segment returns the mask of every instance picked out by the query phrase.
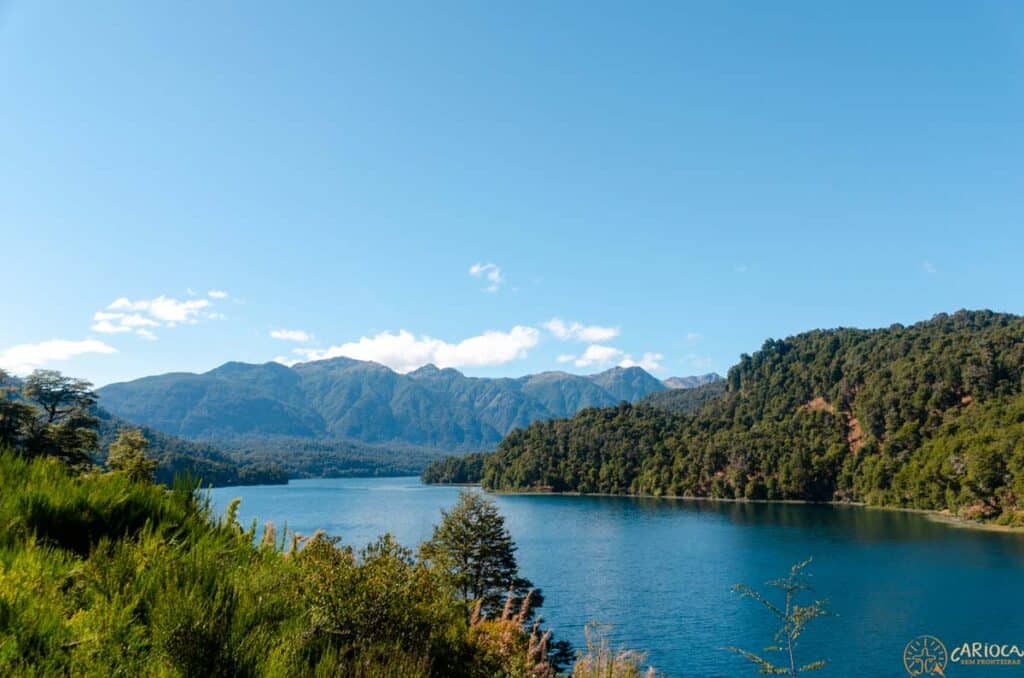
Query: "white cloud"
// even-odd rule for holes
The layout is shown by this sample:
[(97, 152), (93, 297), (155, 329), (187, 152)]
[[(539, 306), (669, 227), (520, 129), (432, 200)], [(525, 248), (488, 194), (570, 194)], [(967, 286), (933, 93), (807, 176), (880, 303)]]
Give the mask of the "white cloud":
[(227, 292), (220, 290), (213, 289), (208, 291), (208, 297), (215, 299), (223, 299), (228, 296)]
[[(132, 332), (146, 339), (155, 340), (157, 335), (149, 328), (164, 327), (173, 327), (179, 324), (197, 324), (201, 318), (212, 319), (221, 319), (224, 315), (209, 310), (213, 303), (207, 299), (195, 299), (179, 300), (164, 296), (160, 296), (153, 299), (143, 300), (132, 300), (126, 297), (118, 298), (104, 309), (96, 312), (93, 317), (94, 323), (91, 327), (93, 331), (106, 334)], [(210, 297), (216, 297), (215, 290), (210, 293)]]
[(287, 341), (291, 341), (303, 343), (310, 341), (312, 339), (312, 335), (302, 330), (282, 329), (271, 330), (270, 335), (273, 338)]
[(55, 339), (34, 344), (25, 344), (13, 346), (0, 353), (0, 366), (16, 374), (26, 374), (37, 368), (55, 361), (65, 361), (79, 355), (94, 353), (105, 354), (117, 353), (116, 349), (98, 340), (88, 339), (79, 341)]
[(559, 355), (556, 359), (559, 363), (573, 362), (576, 367), (584, 368), (589, 367), (598, 367), (616, 364), (620, 367), (640, 367), (648, 371), (658, 371), (662, 369), (661, 361), (665, 358), (661, 353), (645, 352), (639, 360), (634, 359), (632, 355), (627, 353), (620, 349), (605, 345), (591, 344), (580, 356), (568, 354)]
[(744, 264), (740, 264), (740, 265), (735, 266), (735, 271), (738, 273), (745, 273), (749, 270), (748, 266)]
[(205, 299), (193, 299), (182, 301), (161, 295), (155, 299), (132, 301), (124, 297), (118, 298), (107, 307), (107, 311), (126, 311), (143, 312), (158, 321), (171, 325), (182, 323), (194, 324), (200, 311), (210, 306), (210, 302)]
[(474, 367), (498, 365), (526, 357), (528, 350), (539, 342), (539, 332), (535, 328), (524, 326), (515, 326), (509, 332), (487, 331), (480, 335), (467, 338), (457, 343), (450, 343), (424, 335), (418, 337), (405, 330), (400, 330), (397, 334), (383, 332), (372, 337), (363, 337), (356, 341), (330, 347), (324, 350), (300, 349), (295, 350), (311, 361), (341, 356), (381, 363), (399, 372), (407, 372), (429, 363), (442, 367)]
[(578, 322), (567, 323), (556, 317), (543, 324), (546, 329), (559, 339), (564, 341), (573, 340), (589, 343), (595, 343), (608, 340), (617, 337), (621, 330), (617, 327), (609, 327), (594, 325), (584, 325)]
[(689, 331), (685, 337), (687, 342), (695, 342), (702, 338), (702, 334), (694, 331)]
[(662, 369), (661, 361), (665, 358), (661, 353), (645, 352), (639, 360), (635, 360), (630, 356), (627, 355), (619, 364), (620, 367), (640, 367), (647, 371), (658, 371)]
[(496, 292), (504, 279), (500, 267), (493, 263), (474, 263), (469, 270), (469, 275), (476, 277), (484, 277), (490, 284), (485, 290), (489, 292)]
[(104, 319), (94, 323), (91, 327), (93, 331), (101, 333), (108, 334), (127, 332), (131, 332), (132, 328), (127, 326), (117, 325), (109, 320)]
[(300, 362), (298, 359), (291, 358), (287, 356), (277, 356), (271, 361), (290, 367)]
[(929, 274), (933, 274), (937, 273), (937, 268), (934, 264), (929, 261), (925, 261), (922, 263), (922, 267), (925, 272)]
[(144, 317), (139, 314), (132, 314), (130, 315), (126, 315), (119, 318), (119, 323), (124, 326), (129, 328), (148, 327), (155, 327), (160, 326), (158, 322), (149, 318)]
[(621, 359), (625, 357), (623, 350), (608, 346), (596, 344), (592, 344), (586, 348), (583, 354), (577, 357), (573, 363), (578, 367), (588, 367), (594, 365), (600, 365), (607, 364)]

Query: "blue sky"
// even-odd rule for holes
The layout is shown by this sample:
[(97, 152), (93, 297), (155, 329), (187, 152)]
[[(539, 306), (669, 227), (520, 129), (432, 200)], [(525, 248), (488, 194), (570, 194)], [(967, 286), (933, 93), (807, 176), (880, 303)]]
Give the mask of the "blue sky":
[(46, 366), (106, 383), (164, 371), (204, 371), (228, 360), (294, 360), (341, 354), (382, 360), (403, 370), (430, 359), (479, 375), (515, 375), (546, 369), (592, 372), (621, 362), (645, 364), (661, 376), (727, 370), (742, 352), (755, 352), (764, 340), (816, 327), (904, 324), (963, 307), (1023, 312), (1024, 196), (1024, 5), (1017, 3), (644, 3), (388, 3), (287, 5), (192, 3), (73, 3), (0, 1), (0, 212), (5, 290), (0, 297), (0, 365), (19, 372)]

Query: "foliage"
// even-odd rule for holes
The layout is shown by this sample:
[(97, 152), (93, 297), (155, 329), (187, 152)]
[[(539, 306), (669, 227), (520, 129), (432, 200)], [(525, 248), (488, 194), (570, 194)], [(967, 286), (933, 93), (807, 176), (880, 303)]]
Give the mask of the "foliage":
[(89, 465), (92, 453), (98, 448), (97, 420), (93, 413), (96, 397), (89, 382), (64, 376), (59, 372), (48, 370), (35, 370), (21, 385), (20, 390), (15, 387), (17, 382), (0, 370), (0, 402), (0, 443), (17, 450), (27, 457), (46, 456), (58, 458), (73, 467), (84, 468)]
[(481, 453), (470, 453), (465, 455), (453, 455), (431, 462), (421, 474), (422, 482), (430, 484), (464, 484), (479, 483), (482, 474), (485, 455)]
[(968, 405), (962, 415), (945, 424), (914, 452), (893, 478), (893, 499), (904, 506), (921, 509), (936, 509), (949, 508), (967, 518), (992, 519), (1009, 524), (1024, 525), (1024, 511), (1018, 502), (1024, 497), (1024, 394)]
[(209, 485), (265, 484), (288, 482), (284, 470), (255, 460), (240, 460), (210, 446), (190, 442), (144, 427), (133, 427), (96, 405), (96, 398), (88, 382), (70, 378), (53, 371), (37, 371), (23, 381), (0, 371), (0, 448), (6, 447), (28, 457), (49, 456), (59, 458), (72, 467), (84, 471), (94, 463), (104, 464), (111, 447), (124, 431), (138, 431), (144, 439), (148, 456), (156, 461), (155, 481), (170, 485), (177, 474), (190, 475)]
[(657, 674), (651, 666), (645, 671), (642, 667), (646, 658), (644, 654), (629, 649), (613, 650), (607, 638), (608, 627), (591, 622), (585, 627), (586, 650), (579, 655), (573, 667), (572, 678), (656, 678)]
[(222, 519), (215, 519), (193, 484), (178, 481), (173, 488), (134, 480), (125, 473), (75, 473), (54, 458), (32, 458), (0, 449), (0, 637), (0, 675), (225, 676), (331, 675), (408, 678), (472, 678), (550, 676), (553, 669), (550, 635), (527, 621), (528, 600), (515, 613), (486, 618), (471, 612), (452, 586), (449, 573), (418, 558), (387, 536), (358, 551), (320, 533), (306, 539), (294, 534), (280, 534), (269, 523), (258, 540), (255, 524), (245, 529), (237, 522), (237, 500)]
[(767, 585), (782, 592), (785, 601), (780, 607), (746, 584), (739, 584), (733, 587), (733, 591), (759, 602), (782, 623), (774, 637), (774, 644), (764, 650), (782, 654), (785, 665), (780, 666), (757, 654), (735, 647), (726, 648), (750, 661), (757, 667), (760, 674), (789, 676), (795, 678), (802, 674), (823, 668), (828, 661), (820, 660), (798, 666), (796, 655), (797, 644), (808, 624), (814, 620), (832, 614), (827, 610), (825, 601), (817, 600), (805, 606), (799, 604), (798, 599), (802, 594), (814, 591), (809, 582), (810, 575), (804, 569), (811, 563), (809, 559), (793, 566), (785, 578), (769, 581)]
[(449, 574), (451, 582), (462, 599), (471, 604), (481, 603), (483, 615), (493, 616), (501, 609), (507, 593), (511, 592), (517, 601), (524, 600), (530, 592), (531, 610), (543, 604), (543, 597), (528, 580), (520, 577), (515, 552), (516, 548), (502, 516), (493, 501), (477, 492), (460, 491), (458, 502), (451, 510), (442, 511), (442, 522), (434, 528), (432, 538), (421, 546), (421, 557)]
[(0, 448), (25, 449), (27, 444), (27, 437), (33, 429), (32, 425), (36, 415), (36, 410), (22, 399), (17, 385), (13, 380), (4, 370), (0, 369)]
[(34, 403), (43, 411), (43, 417), (46, 423), (54, 423), (77, 412), (89, 410), (96, 402), (97, 398), (89, 381), (66, 376), (55, 370), (36, 370), (24, 381), (23, 396)]
[[(966, 516), (1020, 522), (1019, 487), (1024, 486), (1019, 437), (1005, 428), (1013, 423), (1024, 376), (1024, 317), (985, 311), (962, 311), (906, 327), (898, 325), (879, 330), (817, 330), (783, 340), (768, 340), (755, 355), (744, 355), (728, 374), (726, 391), (689, 415), (643, 405), (584, 410), (571, 419), (542, 422), (511, 432), (483, 463), (482, 484), (488, 488), (758, 499), (836, 500), (945, 509)], [(967, 441), (983, 443), (983, 453), (964, 453)]]
[(290, 478), (314, 477), (319, 478), (353, 477), (406, 476), (418, 474), (441, 454), (436, 450), (402, 444), (370, 445), (341, 439), (246, 435), (217, 441), (214, 446), (244, 467), (277, 467)]
[(116, 440), (110, 447), (107, 457), (107, 465), (112, 470), (125, 473), (130, 479), (142, 482), (152, 482), (158, 464), (156, 460), (147, 457), (146, 453), (149, 443), (140, 429), (126, 429), (121, 431)]
[(148, 427), (135, 427), (100, 408), (96, 408), (96, 414), (99, 420), (99, 450), (94, 457), (95, 462), (105, 463), (110, 448), (122, 432), (128, 430), (139, 430), (146, 440), (148, 456), (158, 462), (155, 473), (155, 482), (171, 485), (176, 476), (190, 476), (199, 480), (206, 486), (224, 486), (262, 484), (283, 484), (288, 482), (288, 472), (275, 464), (256, 458), (247, 458), (224, 449), (208, 444), (194, 442), (160, 432)]
[(470, 642), (486, 664), (501, 666), (503, 675), (527, 678), (554, 678), (567, 658), (568, 646), (564, 643), (552, 643), (551, 630), (543, 631), (540, 627), (540, 620), (534, 620), (526, 634), (523, 629), (528, 623), (534, 607), (531, 602), (532, 591), (516, 605), (514, 593), (510, 591), (500, 615), (489, 617), (482, 615), (482, 600), (478, 600), (470, 619)]
[(726, 380), (720, 378), (692, 388), (679, 388), (653, 393), (642, 399), (640, 403), (657, 407), (676, 413), (689, 413), (696, 412), (708, 402), (717, 398), (725, 393), (727, 384)]

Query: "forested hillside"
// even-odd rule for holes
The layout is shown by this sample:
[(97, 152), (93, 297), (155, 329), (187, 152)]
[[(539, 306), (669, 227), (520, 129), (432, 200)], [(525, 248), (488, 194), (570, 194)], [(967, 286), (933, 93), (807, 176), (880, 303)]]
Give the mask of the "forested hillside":
[(642, 399), (640, 403), (655, 406), (672, 412), (683, 413), (694, 412), (698, 410), (711, 400), (723, 395), (726, 391), (726, 380), (718, 379), (690, 388), (675, 388), (670, 390), (653, 393)]
[(136, 427), (100, 408), (96, 408), (95, 414), (98, 420), (99, 445), (93, 460), (103, 464), (111, 445), (116, 439), (119, 433), (127, 429), (139, 429), (148, 442), (148, 455), (157, 461), (155, 480), (169, 486), (176, 476), (187, 474), (202, 481), (204, 485), (221, 486), (287, 483), (290, 473), (274, 461), (248, 455), (232, 455), (228, 451), (209, 444), (197, 443), (163, 433), (149, 427)]
[(1020, 429), (1024, 414), (1021, 377), (1024, 372), (1024, 318), (987, 311), (961, 311), (912, 325), (875, 330), (846, 329), (817, 330), (781, 340), (768, 340), (756, 354), (743, 356), (728, 374), (725, 394), (708, 399), (694, 414), (677, 413), (646, 405), (584, 410), (572, 419), (541, 422), (512, 432), (483, 463), (482, 480), (487, 488), (736, 498), (862, 501), (874, 504), (950, 510), (967, 517), (1021, 522), (1024, 491), (1024, 451)]
[(493, 448), (509, 430), (543, 419), (569, 416), (586, 407), (615, 405), (622, 400), (634, 401), (668, 387), (639, 367), (614, 368), (587, 377), (552, 371), (516, 378), (471, 378), (454, 369), (440, 369), (430, 364), (403, 375), (377, 363), (340, 357), (286, 367), (278, 363), (252, 364), (230, 362), (203, 374), (171, 373), (106, 386), (98, 390), (101, 405), (128, 421), (181, 437), (236, 446), (240, 438), (265, 450), (292, 447), (297, 439), (329, 441), (425, 450), (476, 450)]

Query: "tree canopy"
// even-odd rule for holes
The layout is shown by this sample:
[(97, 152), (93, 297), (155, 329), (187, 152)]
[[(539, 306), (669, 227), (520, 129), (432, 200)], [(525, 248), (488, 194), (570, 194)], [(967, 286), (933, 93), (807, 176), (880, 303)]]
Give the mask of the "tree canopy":
[(0, 443), (29, 457), (48, 456), (61, 459), (70, 466), (82, 468), (90, 464), (92, 454), (98, 449), (99, 437), (97, 432), (98, 420), (93, 411), (96, 399), (90, 382), (66, 377), (59, 372), (47, 370), (37, 370), (25, 379), (19, 390), (9, 375), (0, 373)]
[(947, 509), (961, 515), (1016, 523), (1024, 521), (1024, 507), (1019, 502), (1024, 454), (1014, 428), (1024, 380), (1024, 317), (987, 311), (962, 311), (910, 326), (895, 325), (881, 330), (838, 329), (812, 331), (782, 340), (769, 339), (757, 353), (744, 356), (728, 374), (725, 394), (708, 399), (695, 413), (673, 412), (647, 405), (587, 409), (572, 418), (537, 423), (509, 434), (483, 463), (480, 479), (487, 488), (735, 498), (859, 501), (875, 504)]

